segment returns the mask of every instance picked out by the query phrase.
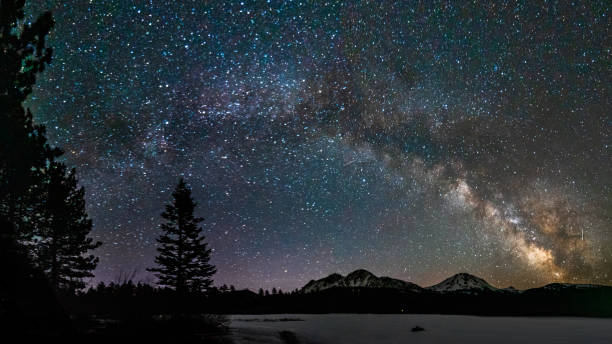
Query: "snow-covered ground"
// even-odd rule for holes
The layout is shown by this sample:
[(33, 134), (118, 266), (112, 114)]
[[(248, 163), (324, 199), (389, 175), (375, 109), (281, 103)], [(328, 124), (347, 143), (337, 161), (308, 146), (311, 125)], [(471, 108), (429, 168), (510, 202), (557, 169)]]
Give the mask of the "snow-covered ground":
[[(479, 317), (475, 316), (394, 314), (385, 315), (371, 314), (334, 314), (312, 315), (280, 314), (276, 315), (231, 315), (232, 337), (237, 344), (250, 343), (291, 343), (280, 339), (279, 331), (291, 331), (302, 344), (314, 344), (428, 343), (467, 343), (471, 344), (490, 343), (517, 343), (521, 344), (536, 343), (612, 343), (612, 319), (588, 318), (542, 317)], [(421, 332), (412, 332), (411, 328), (418, 325), (426, 330)], [(293, 336), (286, 333), (285, 337)]]

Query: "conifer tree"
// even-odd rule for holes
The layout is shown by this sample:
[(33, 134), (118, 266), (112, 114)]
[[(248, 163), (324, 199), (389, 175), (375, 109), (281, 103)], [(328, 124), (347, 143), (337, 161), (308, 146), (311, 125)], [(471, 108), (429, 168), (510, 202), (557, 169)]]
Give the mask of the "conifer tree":
[(43, 240), (36, 246), (39, 253), (38, 261), (41, 267), (48, 275), (51, 285), (58, 290), (78, 290), (86, 287), (83, 278), (93, 277), (92, 272), (97, 264), (98, 258), (92, 255), (87, 255), (87, 252), (100, 246), (101, 242), (95, 242), (88, 236), (92, 228), (92, 222), (86, 213), (83, 187), (78, 187), (74, 169), (67, 171), (65, 164), (53, 161), (49, 166), (45, 194), (47, 200), (43, 209), (44, 224), (39, 230), (39, 236)]
[(0, 230), (0, 234), (8, 240), (23, 242), (30, 240), (39, 219), (37, 206), (43, 202), (41, 188), (44, 178), (44, 170), (49, 160), (61, 155), (61, 151), (50, 147), (45, 136), (45, 127), (33, 123), (31, 112), (23, 107), (23, 103), (31, 92), (37, 76), (51, 60), (52, 49), (45, 46), (45, 40), (54, 23), (50, 12), (44, 13), (31, 24), (24, 23), (24, 0), (2, 0), (0, 7), (0, 215), (13, 225), (8, 228), (4, 227)]
[(157, 240), (159, 245), (157, 249), (159, 253), (155, 260), (158, 267), (147, 270), (154, 272), (158, 280), (158, 284), (174, 289), (179, 295), (189, 292), (200, 292), (207, 291), (212, 283), (212, 277), (216, 271), (215, 267), (209, 263), (211, 250), (207, 246), (199, 224), (204, 218), (194, 217), (194, 211), (197, 204), (192, 198), (190, 189), (182, 177), (172, 195), (173, 199), (172, 203), (167, 205), (161, 216), (165, 221), (161, 226), (163, 233)]
[(45, 127), (33, 124), (32, 113), (24, 108), (23, 103), (31, 92), (37, 77), (51, 60), (52, 49), (45, 47), (45, 40), (54, 24), (50, 11), (45, 12), (30, 24), (25, 22), (23, 8), (26, 0), (0, 0), (0, 269), (4, 275), (0, 287), (0, 308), (8, 309), (10, 316), (17, 316), (17, 323), (37, 323), (45, 331), (51, 330), (60, 331), (68, 326), (69, 320), (47, 283), (42, 271), (36, 268), (23, 244), (31, 240), (35, 230), (42, 219), (40, 215), (40, 208), (44, 201), (43, 192), (44, 172), (49, 160), (61, 155), (61, 151), (50, 147), (45, 136)]

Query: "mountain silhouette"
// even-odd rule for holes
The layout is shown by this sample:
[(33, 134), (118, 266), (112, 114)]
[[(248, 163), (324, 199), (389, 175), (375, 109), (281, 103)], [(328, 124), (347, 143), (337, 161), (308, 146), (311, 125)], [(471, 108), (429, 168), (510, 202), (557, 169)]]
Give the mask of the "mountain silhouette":
[(345, 276), (338, 273), (334, 273), (328, 276), (318, 280), (311, 280), (305, 286), (301, 288), (301, 293), (308, 293), (319, 292), (334, 288), (370, 288), (389, 289), (414, 292), (445, 293), (481, 293), (488, 292), (511, 293), (521, 293), (527, 291), (554, 291), (588, 289), (599, 288), (608, 288), (610, 287), (590, 284), (551, 283), (541, 287), (524, 290), (518, 290), (514, 287), (500, 288), (496, 288), (483, 279), (465, 272), (458, 273), (445, 279), (439, 283), (428, 287), (422, 287), (414, 283), (384, 276), (379, 277), (364, 269), (358, 269)]
[(332, 274), (324, 278), (317, 280), (312, 280), (309, 282), (302, 288), (302, 292), (307, 293), (321, 291), (335, 287), (342, 288), (352, 287), (355, 288), (385, 288), (405, 290), (416, 291), (421, 291), (424, 289), (413, 283), (388, 277), (378, 277), (363, 268), (350, 273), (345, 277), (337, 273)]
[(486, 290), (495, 291), (499, 289), (494, 287), (493, 287), (483, 279), (472, 275), (467, 273), (459, 273), (450, 277), (435, 285), (431, 286), (426, 289), (439, 292), (458, 291), (479, 291)]

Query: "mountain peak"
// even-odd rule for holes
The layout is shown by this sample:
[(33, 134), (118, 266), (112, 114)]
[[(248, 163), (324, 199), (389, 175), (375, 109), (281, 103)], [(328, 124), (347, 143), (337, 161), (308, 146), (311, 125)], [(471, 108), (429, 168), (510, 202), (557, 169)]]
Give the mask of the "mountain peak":
[(369, 278), (376, 277), (375, 275), (368, 271), (364, 269), (359, 269), (349, 273), (346, 277), (347, 279), (364, 278)]
[(319, 291), (336, 287), (363, 288), (379, 288), (396, 289), (416, 291), (422, 291), (423, 289), (417, 285), (412, 283), (388, 277), (378, 277), (372, 273), (364, 269), (359, 269), (350, 273), (345, 277), (336, 273), (330, 275), (322, 279), (311, 281), (302, 288), (302, 291), (306, 293)]
[(484, 290), (498, 290), (489, 284), (481, 278), (475, 276), (468, 273), (463, 272), (454, 275), (435, 285), (428, 287), (427, 289), (440, 292), (455, 291)]
[(363, 269), (359, 269), (352, 272), (347, 275), (343, 282), (343, 286), (350, 287), (369, 287), (372, 281), (378, 278), (373, 274), (368, 271)]

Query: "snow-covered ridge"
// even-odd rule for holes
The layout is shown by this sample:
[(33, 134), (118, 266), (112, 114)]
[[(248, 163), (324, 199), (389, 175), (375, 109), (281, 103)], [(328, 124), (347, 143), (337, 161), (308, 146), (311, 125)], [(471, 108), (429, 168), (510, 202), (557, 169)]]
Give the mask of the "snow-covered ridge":
[(345, 277), (339, 274), (335, 273), (319, 280), (312, 280), (303, 287), (302, 291), (306, 293), (314, 292), (336, 287), (386, 288), (416, 291), (452, 292), (459, 291), (468, 291), (499, 290), (480, 278), (466, 273), (460, 273), (446, 279), (440, 283), (427, 288), (423, 288), (413, 283), (388, 277), (378, 277), (366, 270), (360, 269), (350, 273)]
[(487, 283), (485, 280), (467, 273), (460, 273), (455, 275), (454, 275), (435, 285), (425, 288), (432, 291), (442, 292), (459, 291), (473, 290), (471, 291), (482, 291), (487, 290), (494, 291), (499, 290)]
[(307, 292), (311, 292), (318, 291), (330, 288), (339, 286), (339, 284), (344, 278), (342, 275), (335, 273), (319, 280), (312, 280), (305, 285), (302, 289), (302, 291)]
[[(466, 273), (458, 273), (448, 278), (437, 284), (424, 288), (416, 284), (393, 278), (387, 277), (379, 277), (364, 269), (360, 269), (350, 273), (346, 276), (335, 273), (318, 280), (311, 280), (302, 288), (302, 292), (306, 293), (315, 292), (337, 287), (380, 288), (396, 289), (415, 292), (454, 293), (452, 292), (469, 293), (493, 292), (510, 293), (522, 293), (526, 290), (518, 290), (513, 287), (509, 287), (501, 289), (492, 286), (482, 278)], [(529, 289), (530, 290), (538, 290), (549, 291), (573, 289), (608, 288), (612, 288), (600, 285), (586, 284), (553, 283), (541, 287)]]
[(319, 291), (335, 287), (352, 287), (375, 288), (387, 288), (408, 290), (415, 291), (420, 291), (423, 289), (415, 284), (397, 279), (386, 277), (378, 277), (366, 270), (361, 269), (350, 273), (345, 277), (336, 273), (319, 280), (312, 280), (305, 285), (302, 289), (303, 292), (307, 293)]

